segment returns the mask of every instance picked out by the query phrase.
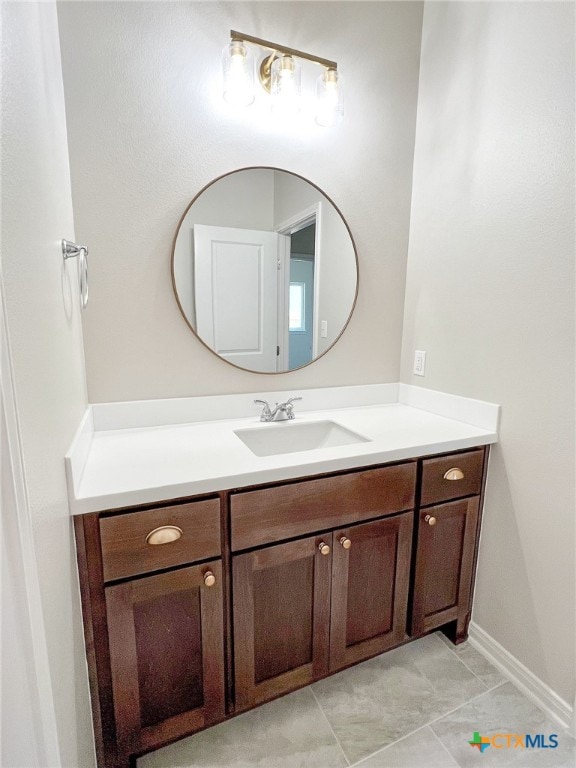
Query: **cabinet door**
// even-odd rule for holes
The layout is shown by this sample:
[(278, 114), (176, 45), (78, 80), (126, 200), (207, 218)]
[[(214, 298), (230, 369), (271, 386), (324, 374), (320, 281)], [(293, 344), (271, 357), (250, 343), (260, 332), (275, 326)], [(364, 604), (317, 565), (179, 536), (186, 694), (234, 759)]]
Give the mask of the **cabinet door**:
[(458, 622), (457, 634), (464, 632), (470, 602), (479, 505), (479, 497), (473, 497), (468, 499), (425, 508), (419, 512), (416, 566), (414, 589), (412, 633), (418, 635), (454, 620)]
[[(119, 756), (123, 757), (153, 748), (203, 727), (224, 717), (224, 676), (222, 570), (220, 560), (109, 586), (105, 591), (110, 650), (115, 721)], [(215, 584), (207, 575), (210, 571), (215, 579)]]
[(397, 516), (334, 531), (333, 536), (332, 595), (330, 645), (330, 671), (336, 670), (382, 652), (405, 639), (410, 569), (412, 523), (412, 513), (405, 513)]
[(233, 598), (236, 709), (247, 708), (314, 681), (328, 672), (328, 659), (331, 559), (330, 553), (332, 538), (330, 534), (272, 546), (233, 557)]

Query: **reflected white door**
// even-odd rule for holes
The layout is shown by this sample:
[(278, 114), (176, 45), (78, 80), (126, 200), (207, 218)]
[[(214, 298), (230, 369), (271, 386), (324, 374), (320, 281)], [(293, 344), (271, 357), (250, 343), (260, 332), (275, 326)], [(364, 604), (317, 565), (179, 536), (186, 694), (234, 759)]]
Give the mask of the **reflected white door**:
[(247, 369), (264, 372), (276, 372), (278, 359), (277, 316), (279, 240), (282, 236), (274, 232), (202, 225), (194, 225), (194, 278), (196, 313), (196, 330), (201, 339), (217, 353), (232, 363)]

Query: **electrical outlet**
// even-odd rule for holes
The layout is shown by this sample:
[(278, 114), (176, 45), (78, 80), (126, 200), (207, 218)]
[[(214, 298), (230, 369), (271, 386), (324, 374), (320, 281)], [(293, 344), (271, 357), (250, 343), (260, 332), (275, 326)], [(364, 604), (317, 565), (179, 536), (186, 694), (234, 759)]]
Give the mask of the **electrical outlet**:
[(321, 323), (321, 332), (320, 334), (322, 338), (327, 338), (328, 334), (328, 323), (326, 320), (322, 320)]
[(423, 376), (425, 375), (426, 353), (425, 351), (416, 350), (414, 356), (414, 362), (413, 373), (416, 375)]

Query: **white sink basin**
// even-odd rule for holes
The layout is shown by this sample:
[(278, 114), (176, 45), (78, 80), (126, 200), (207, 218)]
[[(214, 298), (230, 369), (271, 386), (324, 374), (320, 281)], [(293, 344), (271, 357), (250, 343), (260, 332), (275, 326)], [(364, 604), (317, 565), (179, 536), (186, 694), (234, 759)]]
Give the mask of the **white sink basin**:
[(370, 440), (332, 421), (323, 421), (304, 423), (285, 422), (271, 423), (259, 428), (234, 430), (235, 435), (258, 457), (289, 453), (306, 451), (323, 448), (369, 442)]

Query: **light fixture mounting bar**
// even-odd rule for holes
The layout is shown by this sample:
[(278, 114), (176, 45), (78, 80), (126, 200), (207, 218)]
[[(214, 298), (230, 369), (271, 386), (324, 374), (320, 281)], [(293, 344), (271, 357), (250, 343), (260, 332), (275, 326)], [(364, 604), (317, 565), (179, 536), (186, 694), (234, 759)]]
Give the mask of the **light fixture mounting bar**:
[(337, 63), (320, 57), (269, 41), (233, 30), (231, 30), (230, 35), (231, 41), (246, 42), (251, 43), (275, 52), (293, 56), (316, 63), (328, 69), (337, 70)]

